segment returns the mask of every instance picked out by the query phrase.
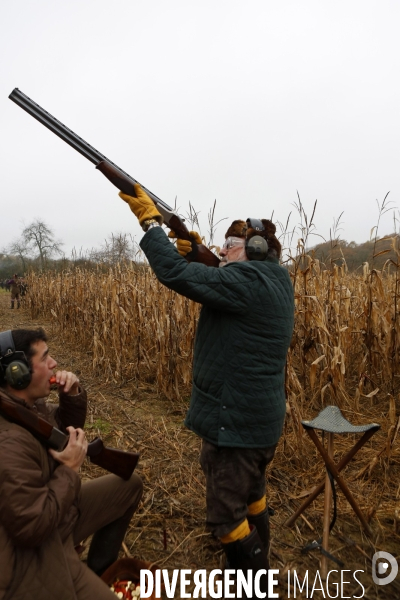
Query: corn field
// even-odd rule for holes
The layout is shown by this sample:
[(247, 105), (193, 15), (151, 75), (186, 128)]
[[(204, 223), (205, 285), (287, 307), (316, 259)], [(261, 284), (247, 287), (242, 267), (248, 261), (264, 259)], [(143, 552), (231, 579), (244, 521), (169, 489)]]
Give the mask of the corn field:
[[(294, 423), (298, 422), (306, 397), (307, 406), (316, 410), (328, 404), (359, 411), (363, 404), (382, 403), (394, 426), (399, 388), (399, 351), (400, 329), (398, 304), (399, 276), (397, 265), (387, 264), (382, 271), (371, 269), (365, 264), (362, 272), (349, 273), (345, 265), (326, 268), (309, 255), (304, 254), (294, 259), (290, 271), (295, 291), (295, 328), (287, 363), (286, 381), (288, 404)], [(188, 395), (190, 391), (193, 346), (200, 306), (167, 289), (158, 282), (149, 267), (118, 265), (104, 273), (74, 269), (70, 272), (34, 274), (29, 275), (29, 293), (27, 301), (34, 319), (40, 316), (50, 318), (59, 335), (91, 353), (94, 374), (100, 374), (108, 381), (156, 384), (158, 390), (169, 398)]]
[[(315, 569), (319, 557), (306, 555), (300, 550), (321, 531), (324, 500), (321, 495), (291, 529), (283, 525), (325, 473), (321, 458), (305, 434), (300, 420), (312, 418), (326, 405), (338, 405), (345, 416), (355, 425), (375, 421), (382, 427), (346, 469), (346, 477), (369, 523), (373, 518), (374, 541), (366, 539), (346, 499), (338, 494), (338, 513), (340, 522), (330, 537), (330, 548), (349, 568), (369, 571), (372, 554), (382, 548), (397, 556), (400, 524), (399, 448), (395, 443), (400, 429), (399, 390), (399, 258), (378, 271), (366, 264), (356, 272), (348, 272), (345, 262), (324, 264), (304, 252), (291, 261), (290, 271), (295, 293), (295, 327), (286, 367), (287, 416), (281, 441), (268, 476), (269, 501), (277, 510), (278, 517), (272, 517), (274, 558), (281, 567), (295, 564), (300, 569)], [(180, 406), (185, 408), (190, 394), (193, 347), (200, 306), (167, 289), (158, 282), (149, 267), (131, 264), (113, 266), (107, 273), (76, 269), (66, 272), (29, 275), (29, 292), (26, 300), (35, 321), (52, 321), (52, 339), (67, 340), (91, 356), (93, 375), (121, 386), (122, 400), (132, 392), (140, 398), (142, 390), (156, 391), (173, 401), (160, 404), (175, 407), (177, 398), (181, 398)], [(121, 415), (111, 413), (115, 404), (104, 398), (95, 404), (96, 414), (118, 425), (118, 436), (125, 436), (134, 449), (143, 453), (142, 474), (148, 487), (148, 504), (134, 531), (134, 547), (143, 528), (146, 532), (139, 542), (141, 552), (155, 562), (160, 560), (160, 541), (167, 525), (181, 541), (183, 528), (187, 541), (192, 531), (199, 532), (187, 542), (179, 564), (186, 565), (190, 555), (193, 564), (215, 565), (215, 548), (204, 535), (198, 524), (203, 518), (203, 486), (198, 463), (198, 441), (195, 435), (186, 437), (184, 427), (167, 429), (163, 418), (160, 423), (134, 416), (140, 441), (129, 438), (131, 425), (124, 402), (120, 403)], [(335, 454), (342, 457), (352, 445), (347, 436), (335, 436)], [(154, 453), (167, 461), (155, 467)], [(193, 519), (194, 506), (201, 516)], [(177, 557), (174, 549), (172, 555), (172, 565)]]

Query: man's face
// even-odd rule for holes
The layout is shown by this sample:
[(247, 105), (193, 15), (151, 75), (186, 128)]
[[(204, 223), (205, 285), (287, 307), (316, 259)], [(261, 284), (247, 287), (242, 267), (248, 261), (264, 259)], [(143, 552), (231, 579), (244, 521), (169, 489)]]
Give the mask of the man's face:
[(53, 371), (57, 365), (57, 362), (50, 356), (48, 347), (44, 341), (41, 340), (31, 345), (34, 352), (35, 352), (31, 360), (32, 364), (32, 379), (30, 385), (22, 392), (26, 392), (25, 398), (28, 402), (33, 403), (40, 398), (46, 397), (49, 395), (51, 387), (49, 380), (53, 374)]
[(221, 261), (219, 266), (223, 267), (232, 262), (243, 262), (248, 260), (245, 251), (245, 240), (242, 238), (231, 236), (226, 239), (224, 244), (220, 251)]

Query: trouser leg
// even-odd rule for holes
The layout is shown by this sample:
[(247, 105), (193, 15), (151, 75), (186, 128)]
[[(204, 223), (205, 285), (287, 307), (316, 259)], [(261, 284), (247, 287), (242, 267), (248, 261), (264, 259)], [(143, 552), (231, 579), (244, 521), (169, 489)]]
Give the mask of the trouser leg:
[[(265, 493), (265, 471), (268, 464), (272, 461), (276, 446), (258, 449), (220, 448), (203, 441), (201, 456), (201, 465), (206, 478), (207, 506), (207, 522), (216, 536), (220, 538), (230, 568), (243, 571), (245, 576), (250, 568), (253, 573), (253, 586), (257, 580), (261, 591), (267, 593), (268, 583), (268, 561), (266, 549), (269, 544), (269, 529), (263, 531), (265, 546), (256, 525), (250, 522), (251, 517), (258, 517), (266, 510)], [(260, 529), (270, 523), (259, 520)], [(248, 515), (249, 507), (254, 509), (255, 515)], [(250, 598), (256, 597), (253, 587), (253, 593)]]
[(88, 552), (87, 563), (88, 567), (98, 575), (101, 576), (106, 569), (114, 562), (116, 561), (129, 524), (136, 507), (131, 507), (123, 516), (110, 523), (99, 530), (93, 535), (92, 541)]
[(272, 461), (276, 446), (257, 449), (218, 447), (203, 440), (200, 462), (206, 481), (207, 525), (213, 532), (215, 536), (220, 538), (230, 533), (242, 523), (248, 516), (249, 506), (259, 502), (260, 498), (265, 497), (266, 488), (265, 483), (265, 473), (267, 465)]
[(13, 299), (11, 299), (11, 304), (10, 308), (13, 309), (14, 309), (14, 303), (15, 303)]
[(74, 543), (76, 544), (90, 535), (93, 534), (88, 556), (87, 564), (96, 574), (100, 575), (116, 560), (132, 516), (137, 507), (141, 497), (143, 488), (142, 480), (134, 473), (129, 481), (125, 481), (114, 475), (109, 475), (84, 483), (82, 487), (82, 498), (80, 504), (80, 517), (74, 532)]
[(64, 546), (70, 572), (77, 600), (106, 600), (115, 600), (116, 596), (104, 582), (80, 560), (74, 548), (72, 539), (70, 537)]

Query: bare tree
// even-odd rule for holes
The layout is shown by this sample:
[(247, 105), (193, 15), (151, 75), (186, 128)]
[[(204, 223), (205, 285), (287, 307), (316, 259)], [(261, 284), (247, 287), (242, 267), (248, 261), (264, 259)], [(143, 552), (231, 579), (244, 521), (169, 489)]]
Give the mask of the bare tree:
[(22, 237), (25, 243), (33, 249), (37, 251), (41, 270), (45, 268), (48, 257), (49, 258), (55, 254), (61, 254), (62, 252), (61, 247), (64, 243), (55, 239), (54, 233), (44, 221), (37, 219), (22, 230)]
[(22, 266), (23, 272), (25, 273), (27, 269), (27, 260), (29, 253), (29, 246), (23, 237), (17, 239), (10, 243), (10, 244), (7, 248), (7, 254), (16, 256), (20, 259)]
[(106, 240), (111, 258), (113, 264), (120, 262), (132, 260), (133, 250), (133, 245), (132, 237), (125, 233), (121, 233), (113, 234)]
[(130, 234), (120, 233), (115, 234), (111, 233), (111, 234), (105, 241), (105, 242), (100, 249), (92, 249), (90, 253), (90, 259), (95, 262), (109, 264), (115, 264), (126, 261), (132, 261), (136, 252), (136, 245)]

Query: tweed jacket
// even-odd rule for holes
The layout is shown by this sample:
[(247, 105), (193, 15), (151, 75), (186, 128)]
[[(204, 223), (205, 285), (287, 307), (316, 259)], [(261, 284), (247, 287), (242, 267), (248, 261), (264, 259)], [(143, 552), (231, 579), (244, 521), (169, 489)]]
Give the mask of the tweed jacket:
[(172, 290), (202, 304), (195, 340), (192, 391), (190, 405), (185, 422), (188, 427), (202, 438), (218, 446), (252, 448), (272, 446), (277, 443), (282, 431), (286, 408), (284, 381), (286, 355), (292, 336), (294, 316), (294, 297), (293, 288), (288, 271), (280, 265), (277, 259), (261, 261), (231, 262), (222, 268), (208, 267), (199, 263), (188, 263), (177, 251), (159, 226), (149, 230), (142, 239), (141, 245), (159, 281)]

